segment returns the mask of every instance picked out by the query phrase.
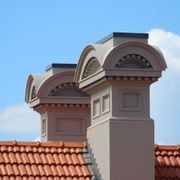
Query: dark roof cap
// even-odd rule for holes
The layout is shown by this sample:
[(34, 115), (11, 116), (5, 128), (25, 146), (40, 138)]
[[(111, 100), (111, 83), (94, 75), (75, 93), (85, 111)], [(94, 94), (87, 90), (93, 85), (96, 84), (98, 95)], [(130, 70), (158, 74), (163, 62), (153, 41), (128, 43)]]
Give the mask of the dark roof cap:
[(75, 69), (77, 64), (69, 64), (61, 63), (63, 64), (59, 63), (53, 63), (51, 64), (46, 67), (46, 71), (48, 71), (53, 68), (70, 68)]
[(149, 36), (149, 34), (147, 33), (132, 33), (118, 32), (114, 32), (110, 34), (105, 37), (97, 42), (95, 43), (100, 44), (101, 44), (109, 40), (109, 39), (117, 37), (122, 38), (148, 38)]

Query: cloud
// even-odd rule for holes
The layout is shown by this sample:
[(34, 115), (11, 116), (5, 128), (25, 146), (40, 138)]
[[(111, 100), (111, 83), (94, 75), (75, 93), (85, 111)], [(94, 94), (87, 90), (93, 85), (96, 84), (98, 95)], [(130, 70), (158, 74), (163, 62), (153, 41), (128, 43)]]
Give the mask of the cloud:
[(36, 141), (41, 141), (41, 138), (42, 137), (38, 136), (33, 140)]
[(162, 79), (161, 77), (158, 82), (154, 83), (151, 87), (151, 116), (155, 121), (155, 134), (156, 143), (162, 142), (166, 142), (166, 144), (177, 144), (180, 142), (179, 129), (179, 113), (178, 115), (180, 104), (180, 92), (179, 94), (180, 88), (180, 35), (175, 34), (171, 32), (168, 32), (162, 29), (152, 29), (149, 33), (149, 44), (157, 46), (162, 52), (165, 58), (168, 67), (162, 75)]
[(31, 109), (26, 104), (22, 103), (23, 104), (17, 104), (13, 106), (11, 106), (3, 110), (1, 110), (0, 115), (0, 131), (6, 133), (16, 133), (20, 134), (27, 133), (36, 133), (40, 131), (40, 126), (39, 128), (40, 120), (39, 115)]
[(175, 34), (171, 32), (168, 32), (162, 29), (152, 29), (149, 33), (149, 44), (157, 46), (160, 48), (164, 55), (168, 66), (169, 68), (175, 70), (180, 73), (180, 35)]

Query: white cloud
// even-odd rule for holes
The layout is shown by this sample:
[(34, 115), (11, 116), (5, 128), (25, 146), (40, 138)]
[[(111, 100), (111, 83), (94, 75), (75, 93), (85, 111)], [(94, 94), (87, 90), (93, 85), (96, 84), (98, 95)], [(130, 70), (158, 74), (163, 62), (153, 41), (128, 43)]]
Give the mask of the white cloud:
[(41, 141), (41, 140), (40, 136), (38, 136), (33, 140), (36, 141)]
[(21, 133), (19, 134), (26, 133), (36, 133), (40, 131), (40, 126), (39, 128), (40, 120), (39, 115), (31, 109), (26, 104), (22, 103), (23, 104), (18, 104), (7, 108), (3, 110), (1, 110), (0, 115), (0, 130), (2, 134), (2, 132), (9, 133)]
[(175, 70), (180, 73), (180, 35), (175, 34), (171, 32), (168, 32), (162, 29), (152, 29), (149, 33), (150, 37), (149, 38), (149, 43), (152, 45), (158, 46), (160, 48), (164, 55), (168, 66), (169, 68)]
[(165, 58), (168, 67), (165, 73), (162, 74), (162, 78), (157, 82), (152, 85), (151, 90), (151, 116), (155, 121), (155, 125), (156, 143), (162, 142), (166, 142), (166, 144), (176, 144), (180, 142), (179, 124), (179, 119), (180, 95), (179, 90), (180, 92), (180, 35), (175, 34), (171, 32), (168, 32), (162, 29), (152, 29), (149, 33), (149, 44), (157, 46), (162, 52)]

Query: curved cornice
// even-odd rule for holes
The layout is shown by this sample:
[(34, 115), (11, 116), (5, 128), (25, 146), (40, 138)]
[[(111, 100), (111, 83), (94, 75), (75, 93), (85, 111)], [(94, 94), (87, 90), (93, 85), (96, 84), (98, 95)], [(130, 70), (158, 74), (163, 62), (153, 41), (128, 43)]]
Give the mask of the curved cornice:
[(82, 51), (76, 70), (74, 79), (76, 83), (81, 82), (83, 78), (83, 73), (84, 73), (88, 63), (90, 59), (95, 57), (99, 63), (101, 67), (100, 71), (103, 70), (105, 71), (110, 69), (113, 70), (120, 59), (127, 55), (132, 54), (134, 54), (139, 55), (143, 57), (151, 64), (153, 72), (154, 70), (160, 72), (166, 69), (167, 67), (164, 57), (161, 52), (161, 51), (147, 44), (141, 42), (137, 42), (133, 41), (134, 42), (129, 42), (117, 45), (118, 46), (112, 47), (111, 47), (106, 44), (93, 44), (89, 45)]
[[(116, 46), (108, 52), (105, 56), (103, 60), (103, 69), (107, 69), (112, 68), (113, 63), (112, 61), (113, 57), (117, 55), (118, 54), (120, 55), (119, 60), (122, 56), (130, 54), (134, 54), (133, 53), (141, 55), (150, 61), (153, 67), (153, 69), (164, 70), (168, 67), (167, 66), (164, 57), (160, 51), (151, 46), (150, 45), (139, 42), (126, 42), (128, 43), (121, 44)], [(150, 59), (147, 58), (147, 56), (155, 57), (153, 58), (157, 61), (155, 62), (151, 62), (152, 58)]]
[(66, 72), (62, 72), (49, 77), (44, 80), (41, 84), (37, 90), (37, 96), (39, 97), (44, 96), (48, 96), (49, 92), (55, 87), (59, 85), (64, 83), (68, 83), (73, 82), (74, 71), (64, 71)]

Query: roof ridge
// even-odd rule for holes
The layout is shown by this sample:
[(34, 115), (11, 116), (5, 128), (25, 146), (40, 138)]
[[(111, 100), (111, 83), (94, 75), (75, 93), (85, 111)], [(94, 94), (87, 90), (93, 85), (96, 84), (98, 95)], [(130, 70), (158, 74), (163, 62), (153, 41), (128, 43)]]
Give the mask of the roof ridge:
[[(74, 147), (85, 148), (87, 147), (87, 143), (86, 141), (80, 142), (73, 142), (57, 141), (49, 141), (45, 142), (37, 141), (18, 141), (14, 140), (12, 141), (0, 141), (0, 146), (26, 146), (39, 147), (37, 146), (44, 147)], [(155, 150), (173, 150), (180, 151), (180, 144), (174, 145), (162, 145), (154, 144)]]
[(180, 151), (180, 144), (174, 145), (159, 145), (155, 144), (155, 150), (160, 150), (164, 151), (162, 150), (167, 151)]
[(15, 141), (0, 141), (0, 146), (26, 146), (39, 147), (37, 146), (42, 147), (70, 147), (68, 148), (72, 147), (73, 149), (73, 147), (80, 148), (85, 148), (87, 147), (87, 143), (85, 142), (73, 142), (57, 141), (50, 141), (46, 142), (34, 141), (19, 141), (13, 140)]

